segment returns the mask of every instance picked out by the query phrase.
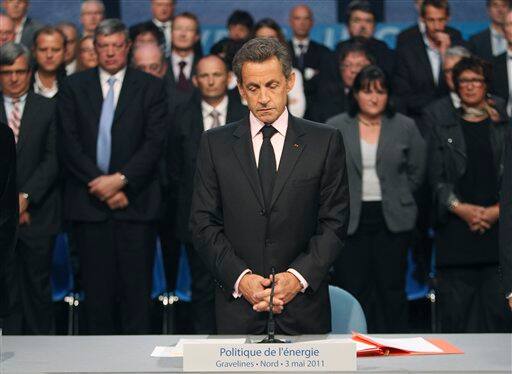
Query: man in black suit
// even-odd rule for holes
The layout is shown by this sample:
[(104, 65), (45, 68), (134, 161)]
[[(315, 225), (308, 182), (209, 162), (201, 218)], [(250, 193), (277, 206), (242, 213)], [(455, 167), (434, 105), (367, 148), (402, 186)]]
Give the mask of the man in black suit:
[(216, 280), (216, 321), (219, 334), (261, 334), (265, 332), (268, 312), (272, 269), (276, 271), (274, 305), (276, 333), (295, 334), (319, 334), (331, 331), (327, 275), (332, 263), (344, 245), (349, 215), (349, 198), (343, 141), (340, 132), (322, 125), (290, 116), (286, 108), (287, 94), (293, 86), (295, 78), (288, 49), (274, 38), (255, 38), (245, 44), (236, 55), (233, 64), (240, 93), (248, 104), (250, 115), (239, 121), (203, 133), (199, 149), (192, 202), (191, 223), (193, 244)]
[(304, 84), (304, 91), (306, 98), (306, 112), (303, 118), (309, 118), (309, 112), (312, 106), (320, 84), (320, 75), (332, 78), (335, 76), (335, 64), (333, 51), (321, 44), (311, 40), (309, 34), (314, 24), (313, 13), (309, 7), (305, 5), (299, 5), (291, 9), (289, 20), (293, 34), (292, 38), (288, 43), (292, 56), (293, 66), (302, 72)]
[(420, 118), (422, 109), (431, 102), (447, 94), (448, 89), (442, 75), (442, 59), (445, 52), (450, 46), (461, 45), (464, 41), (456, 34), (452, 34), (446, 29), (446, 25), (449, 20), (450, 10), (448, 2), (444, 0), (425, 0), (421, 7), (421, 17), (425, 25), (425, 32), (421, 34), (419, 30), (404, 43), (398, 46), (397, 51), (396, 67), (394, 77), (394, 92), (398, 99), (399, 109), (407, 115), (417, 120)]
[(0, 121), (0, 328), (3, 327), (3, 323), (2, 318), (10, 314), (12, 308), (11, 293), (12, 285), (14, 258), (16, 240), (16, 236), (18, 221), (18, 195), (16, 185), (16, 153), (14, 136), (12, 132), (6, 124)]
[(394, 51), (389, 48), (386, 43), (375, 38), (374, 35), (376, 23), (376, 15), (369, 1), (365, 0), (352, 0), (347, 7), (347, 25), (350, 39), (338, 43), (336, 47), (337, 62), (338, 61), (342, 51), (347, 44), (353, 42), (354, 38), (358, 38), (358, 41), (364, 43), (369, 52), (374, 58), (377, 65), (391, 77), (394, 69)]
[(228, 94), (227, 88), (229, 75), (225, 62), (219, 57), (214, 54), (203, 58), (198, 62), (196, 71), (193, 81), (198, 90), (188, 103), (178, 108), (174, 117), (167, 149), (167, 161), (171, 200), (175, 202), (175, 233), (178, 239), (186, 246), (192, 277), (192, 306), (193, 320), (195, 333), (202, 334), (210, 334), (215, 333), (215, 316), (211, 312), (214, 308), (214, 285), (212, 277), (202, 260), (194, 250), (192, 243), (192, 237), (188, 227), (188, 221), (190, 214), (195, 166), (202, 133), (209, 129), (223, 126), (228, 123), (240, 120), (247, 115), (247, 108), (241, 104), (238, 94)]
[(15, 267), (16, 271), (15, 284), (12, 290), (13, 298), (19, 302), (17, 307), (5, 322), (5, 332), (9, 334), (49, 334), (53, 325), (50, 274), (54, 242), (60, 226), (60, 198), (58, 186), (58, 168), (56, 142), (55, 107), (54, 101), (43, 97), (29, 91), (31, 74), (30, 63), (30, 53), (24, 45), (10, 42), (0, 47), (0, 83), (2, 87), (2, 94), (0, 98), (0, 119), (12, 129), (16, 140), (17, 162), (17, 186), (19, 202), (19, 234), (16, 246)]
[(210, 50), (210, 53), (219, 55), (223, 58), (227, 57), (228, 48), (234, 43), (243, 42), (249, 39), (253, 29), (254, 21), (250, 13), (242, 10), (235, 10), (229, 17), (227, 21), (228, 36), (220, 40), (213, 45)]
[(512, 133), (509, 132), (509, 137), (506, 144), (505, 160), (500, 203), (500, 265), (502, 272), (504, 287), (510, 308), (512, 311)]
[(504, 32), (507, 43), (507, 51), (492, 59), (493, 70), (491, 91), (496, 95), (503, 98), (507, 103), (507, 113), (510, 117), (512, 113), (512, 102), (510, 92), (511, 88), (509, 84), (509, 80), (512, 74), (512, 12), (510, 9), (506, 14), (504, 26)]
[(43, 24), (27, 16), (29, 4), (29, 0), (3, 0), (2, 5), (6, 13), (15, 23), (15, 42), (23, 44), (30, 49), (32, 46), (35, 32), (39, 29), (43, 27)]
[(67, 79), (59, 96), (59, 121), (61, 137), (62, 158), (67, 172), (64, 197), (66, 218), (71, 221), (72, 231), (78, 250), (82, 274), (82, 282), (86, 297), (88, 332), (95, 334), (112, 334), (118, 332), (133, 334), (148, 333), (150, 328), (150, 297), (153, 262), (156, 240), (156, 221), (159, 216), (161, 197), (158, 169), (165, 134), (166, 94), (162, 80), (126, 66), (130, 43), (125, 25), (115, 18), (101, 21), (95, 32), (95, 46), (100, 67), (75, 74)]
[(484, 30), (470, 37), (469, 42), (470, 50), (476, 55), (490, 62), (492, 61), (493, 57), (498, 56), (507, 50), (507, 43), (504, 34), (503, 28), (506, 14), (510, 9), (511, 4), (509, 0), (486, 0), (488, 14), (491, 20), (490, 26)]

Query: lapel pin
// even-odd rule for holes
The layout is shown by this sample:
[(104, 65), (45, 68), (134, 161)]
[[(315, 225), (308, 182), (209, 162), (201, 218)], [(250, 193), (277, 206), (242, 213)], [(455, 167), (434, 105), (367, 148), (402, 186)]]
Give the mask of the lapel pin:
[(293, 143), (293, 147), (297, 149), (299, 148), (299, 144), (295, 143), (294, 145)]

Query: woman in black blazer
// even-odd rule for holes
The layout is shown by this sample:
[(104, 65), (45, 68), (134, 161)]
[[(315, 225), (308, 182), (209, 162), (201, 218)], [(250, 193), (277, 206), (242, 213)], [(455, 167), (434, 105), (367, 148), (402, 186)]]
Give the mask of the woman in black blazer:
[(349, 112), (331, 118), (327, 123), (339, 129), (343, 135), (347, 156), (347, 166), (350, 195), (350, 217), (347, 244), (334, 266), (334, 283), (352, 293), (360, 302), (366, 315), (369, 333), (407, 332), (408, 313), (405, 289), (406, 259), (411, 232), (415, 226), (417, 207), (413, 196), (423, 180), (425, 168), (426, 146), (413, 120), (400, 114), (395, 113), (389, 101), (389, 83), (381, 69), (372, 65), (363, 69), (356, 78), (349, 99)]
[(461, 100), (461, 109), (448, 111), (437, 117), (437, 122), (428, 124), (432, 127), (431, 149), (429, 164), (429, 181), (434, 195), (436, 262), (437, 272), (438, 330), (444, 332), (507, 332), (510, 327), (510, 316), (507, 312), (507, 303), (504, 290), (499, 277), (498, 235), (499, 193), (503, 170), (505, 144), (510, 128), (503, 101), (488, 95), (490, 84), (490, 64), (477, 58), (463, 58), (453, 69), (453, 77), (456, 91)]

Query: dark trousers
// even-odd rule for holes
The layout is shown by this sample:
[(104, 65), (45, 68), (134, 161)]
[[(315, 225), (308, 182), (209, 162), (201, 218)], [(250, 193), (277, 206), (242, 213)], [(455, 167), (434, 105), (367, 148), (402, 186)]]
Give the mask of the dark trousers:
[(176, 288), (177, 275), (179, 267), (180, 251), (180, 242), (175, 236), (172, 222), (168, 220), (161, 220), (158, 225), (158, 233), (161, 245), (164, 269), (168, 291), (173, 293)]
[(369, 333), (402, 333), (408, 331), (408, 307), (405, 290), (405, 284), (408, 246), (410, 241), (410, 233), (393, 233), (388, 230), (383, 217), (381, 204), (376, 202), (363, 203), (359, 227), (353, 235), (348, 236), (345, 247), (334, 264), (334, 284), (350, 293), (361, 303), (366, 319)]
[(436, 299), (438, 307), (438, 331), (445, 333), (510, 333), (512, 326), (512, 316), (508, 307), (508, 303), (505, 297), (505, 292), (499, 277), (498, 265), (489, 265), (487, 266), (445, 267), (437, 269), (437, 288)]
[(15, 305), (12, 313), (4, 319), (4, 333), (10, 335), (26, 334), (30, 335), (49, 334), (53, 326), (52, 300), (50, 278), (53, 249), (55, 242), (55, 237), (18, 238), (14, 261), (14, 280), (10, 294)]
[(133, 222), (109, 220), (110, 221), (92, 223), (74, 222), (72, 229), (74, 238), (78, 251), (81, 268), (82, 286), (84, 290), (87, 328), (89, 334), (150, 334), (150, 321), (152, 274), (155, 248), (156, 244), (156, 226), (151, 223)]
[(195, 334), (215, 334), (216, 332), (214, 283), (213, 278), (203, 261), (194, 249), (192, 244), (186, 244), (187, 254), (191, 273), (192, 283), (192, 315)]

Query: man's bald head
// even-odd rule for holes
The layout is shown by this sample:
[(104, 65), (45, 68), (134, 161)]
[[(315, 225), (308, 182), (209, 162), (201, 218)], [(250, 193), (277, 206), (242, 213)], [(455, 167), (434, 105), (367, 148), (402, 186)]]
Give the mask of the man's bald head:
[(153, 44), (142, 44), (134, 49), (132, 57), (132, 66), (147, 73), (157, 77), (161, 78), (165, 75), (167, 68), (167, 64), (165, 61), (165, 56), (163, 51), (160, 46)]
[(295, 37), (301, 40), (309, 37), (309, 33), (313, 25), (313, 14), (310, 8), (306, 5), (297, 5), (290, 10), (290, 15), (289, 20), (291, 28)]
[(228, 68), (225, 62), (220, 56), (213, 54), (212, 55), (208, 55), (203, 57), (197, 62), (196, 67), (196, 71), (199, 75), (199, 73), (203, 67), (215, 65), (225, 70), (226, 74), (228, 73)]
[(199, 60), (196, 66), (196, 72), (193, 78), (193, 83), (199, 90), (203, 99), (212, 106), (216, 106), (225, 96), (228, 88), (229, 74), (226, 64), (218, 55), (208, 55)]
[(14, 21), (8, 16), (4, 14), (0, 13), (0, 46), (12, 41), (14, 41), (15, 37), (15, 28)]

